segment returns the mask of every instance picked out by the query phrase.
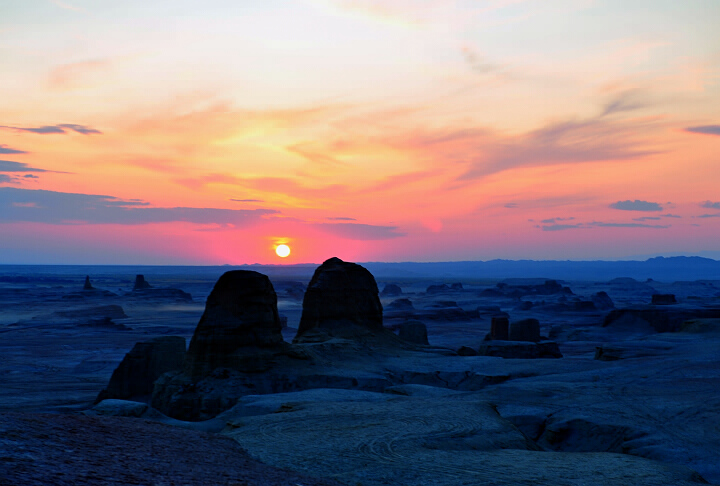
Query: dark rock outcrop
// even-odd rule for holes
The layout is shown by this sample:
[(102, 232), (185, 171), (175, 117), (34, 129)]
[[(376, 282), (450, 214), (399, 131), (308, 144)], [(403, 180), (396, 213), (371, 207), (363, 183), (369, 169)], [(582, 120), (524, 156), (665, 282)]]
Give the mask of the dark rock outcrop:
[(604, 319), (603, 326), (622, 331), (653, 333), (654, 332), (677, 332), (681, 330), (683, 322), (691, 319), (720, 318), (720, 308), (684, 308), (679, 305), (665, 308), (649, 306), (640, 308), (617, 309), (610, 312)]
[(439, 284), (437, 285), (431, 285), (427, 287), (426, 292), (428, 294), (435, 294), (447, 292), (451, 291), (451, 287), (450, 287), (446, 284)]
[(189, 345), (184, 367), (184, 373), (192, 377), (201, 377), (221, 367), (244, 371), (258, 371), (266, 368), (273, 353), (262, 350), (271, 351), (285, 344), (281, 332), (282, 327), (277, 307), (277, 296), (268, 277), (255, 271), (236, 270), (227, 272), (220, 277), (209, 296), (204, 311)]
[(556, 341), (542, 341), (535, 343), (523, 341), (490, 341), (484, 341), (479, 347), (478, 354), (484, 356), (489, 356), (500, 357), (508, 359), (526, 359), (549, 358), (563, 358)]
[(674, 294), (653, 294), (651, 303), (654, 305), (670, 305), (678, 303)]
[(128, 317), (121, 306), (113, 304), (114, 305), (106, 305), (82, 308), (63, 311), (57, 311), (53, 313), (53, 315), (64, 318), (83, 320), (94, 319), (120, 319)]
[(476, 356), (478, 355), (477, 351), (472, 348), (466, 346), (462, 346), (457, 350), (457, 354), (460, 356)]
[(177, 336), (167, 336), (156, 338), (147, 342), (138, 342), (125, 356), (113, 373), (108, 386), (97, 396), (96, 403), (106, 399), (125, 399), (134, 397), (151, 395), (153, 388), (153, 384), (159, 376), (167, 372), (181, 370), (185, 356), (185, 339)]
[(91, 283), (90, 280), (89, 276), (86, 276), (85, 282), (84, 283), (83, 290), (94, 290), (94, 288)]
[(509, 340), (509, 319), (505, 317), (493, 317), (491, 321), (491, 329), (490, 338), (493, 340)]
[(604, 291), (601, 291), (594, 294), (591, 298), (592, 301), (595, 305), (597, 309), (601, 310), (605, 310), (615, 308), (614, 303), (608, 294)]
[(303, 303), (303, 310), (295, 342), (300, 342), (306, 339), (317, 339), (319, 335), (347, 337), (360, 333), (371, 333), (383, 331), (383, 311), (376, 282), (372, 274), (365, 268), (357, 264), (343, 261), (335, 257), (327, 260), (317, 268), (308, 286)]
[(424, 323), (416, 320), (404, 322), (398, 326), (398, 334), (401, 339), (411, 343), (423, 345), (429, 345), (427, 333), (427, 328)]
[(530, 318), (532, 319), (525, 319), (511, 323), (509, 327), (509, 335), (508, 339), (511, 341), (523, 341), (536, 343), (540, 341), (540, 333), (539, 320)]
[(382, 291), (380, 295), (383, 297), (393, 297), (397, 296), (402, 295), (402, 288), (395, 284), (386, 284)]
[(150, 289), (151, 287), (149, 283), (145, 280), (144, 275), (138, 274), (136, 277), (133, 289), (134, 291), (141, 290)]

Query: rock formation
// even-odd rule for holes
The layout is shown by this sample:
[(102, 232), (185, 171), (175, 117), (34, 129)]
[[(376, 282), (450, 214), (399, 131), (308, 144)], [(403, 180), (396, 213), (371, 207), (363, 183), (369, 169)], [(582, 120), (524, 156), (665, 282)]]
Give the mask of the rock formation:
[(654, 305), (670, 305), (678, 303), (674, 294), (653, 294), (651, 303)]
[(595, 305), (597, 309), (601, 310), (605, 310), (615, 308), (614, 303), (607, 293), (605, 291), (601, 291), (594, 294), (591, 299)]
[(94, 288), (91, 283), (90, 280), (89, 276), (86, 276), (85, 282), (84, 283), (83, 290), (94, 290)]
[(220, 277), (208, 298), (205, 309), (189, 345), (184, 367), (184, 371), (188, 376), (199, 377), (208, 374), (217, 368), (223, 367), (241, 371), (252, 371), (267, 367), (266, 360), (269, 356), (261, 350), (271, 350), (285, 344), (281, 332), (282, 327), (277, 307), (277, 296), (268, 277), (255, 271), (236, 270), (227, 272)]
[(150, 284), (145, 280), (144, 275), (137, 274), (136, 277), (135, 283), (133, 289), (133, 290), (137, 291), (138, 290), (142, 290), (151, 288)]
[(379, 332), (383, 330), (382, 311), (377, 285), (371, 273), (362, 266), (344, 261), (334, 257), (325, 261), (315, 272), (308, 286), (303, 303), (303, 310), (297, 334), (294, 342), (300, 342), (314, 335), (313, 339), (319, 335), (334, 336), (350, 336), (356, 333)]
[(511, 323), (509, 327), (509, 341), (524, 341), (536, 343), (540, 341), (540, 334), (539, 321), (536, 319), (525, 319)]
[(402, 288), (395, 284), (386, 284), (383, 290), (380, 295), (384, 297), (393, 297), (397, 296), (402, 295)]
[(509, 340), (509, 319), (506, 317), (493, 317), (491, 321), (491, 331), (490, 336), (492, 340)]
[(416, 320), (412, 320), (399, 325), (398, 327), (399, 333), (399, 337), (404, 340), (411, 343), (425, 345), (429, 345), (427, 333), (427, 327), (421, 322)]
[(479, 355), (500, 357), (508, 359), (526, 359), (549, 358), (563, 358), (556, 341), (542, 341), (537, 343), (522, 341), (484, 341), (480, 346), (478, 353)]
[(185, 339), (177, 336), (158, 337), (148, 342), (139, 342), (135, 344), (131, 351), (127, 353), (123, 360), (113, 373), (107, 388), (98, 395), (96, 403), (106, 399), (124, 399), (132, 397), (151, 395), (153, 388), (153, 384), (158, 377), (164, 373), (181, 369), (185, 355)]

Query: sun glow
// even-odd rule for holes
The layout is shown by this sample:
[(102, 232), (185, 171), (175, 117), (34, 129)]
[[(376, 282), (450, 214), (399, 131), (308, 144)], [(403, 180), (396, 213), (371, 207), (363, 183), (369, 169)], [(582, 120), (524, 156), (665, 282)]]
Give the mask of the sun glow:
[(275, 251), (278, 256), (282, 258), (289, 256), (290, 252), (290, 247), (284, 244), (281, 244), (276, 247)]

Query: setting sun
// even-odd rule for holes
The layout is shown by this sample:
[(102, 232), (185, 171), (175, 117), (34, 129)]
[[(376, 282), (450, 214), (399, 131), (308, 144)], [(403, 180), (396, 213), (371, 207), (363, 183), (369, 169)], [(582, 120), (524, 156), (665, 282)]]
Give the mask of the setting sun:
[(277, 255), (280, 257), (284, 258), (290, 255), (290, 247), (284, 244), (282, 244), (277, 246), (275, 250)]

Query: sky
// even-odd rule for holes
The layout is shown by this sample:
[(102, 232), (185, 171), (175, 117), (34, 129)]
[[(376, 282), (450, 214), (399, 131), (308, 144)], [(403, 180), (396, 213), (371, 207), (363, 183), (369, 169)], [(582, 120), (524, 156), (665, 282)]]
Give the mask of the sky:
[[(679, 255), (720, 256), (720, 3), (716, 0), (201, 0), (0, 0), (0, 264), (220, 264), (321, 262), (334, 255), (349, 261), (450, 261), (511, 259), (608, 260)], [(291, 256), (281, 260), (273, 250), (282, 243), (290, 246)]]

